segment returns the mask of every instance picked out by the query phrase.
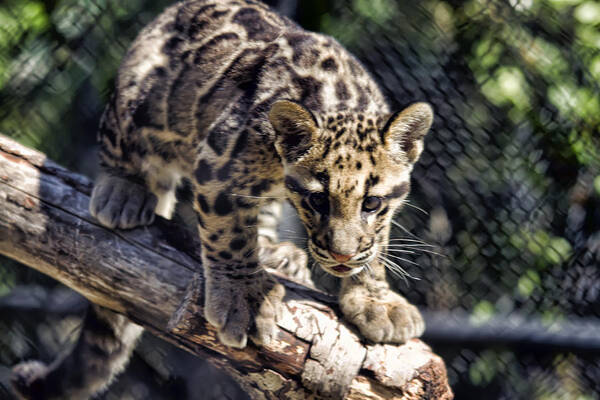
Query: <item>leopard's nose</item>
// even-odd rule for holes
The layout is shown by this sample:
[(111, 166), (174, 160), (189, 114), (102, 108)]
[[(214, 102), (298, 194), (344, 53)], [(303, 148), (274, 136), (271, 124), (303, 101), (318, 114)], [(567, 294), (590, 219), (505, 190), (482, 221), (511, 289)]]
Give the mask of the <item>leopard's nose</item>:
[(351, 259), (354, 255), (355, 254), (346, 255), (348, 254), (339, 254), (332, 251), (329, 251), (330, 255), (337, 261), (341, 263), (346, 262)]

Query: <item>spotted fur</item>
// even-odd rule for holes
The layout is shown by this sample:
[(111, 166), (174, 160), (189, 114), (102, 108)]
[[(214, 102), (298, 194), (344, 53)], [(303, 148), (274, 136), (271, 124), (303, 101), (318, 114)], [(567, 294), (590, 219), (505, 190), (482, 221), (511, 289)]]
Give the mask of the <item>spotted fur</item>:
[(205, 318), (219, 329), (220, 340), (228, 346), (245, 347), (249, 334), (258, 344), (270, 341), (284, 289), (265, 272), (265, 267), (280, 268), (307, 280), (306, 254), (291, 244), (278, 244), (275, 230), (281, 201), (288, 199), (294, 205), (308, 233), (310, 253), (326, 271), (342, 278), (341, 309), (367, 339), (382, 342), (402, 342), (423, 332), (423, 323), (416, 309), (387, 287), (384, 268), (377, 257), (386, 248), (392, 216), (406, 198), (410, 187), (410, 173), (423, 148), (422, 140), (432, 122), (432, 108), (421, 102), (393, 115), (379, 89), (360, 62), (331, 37), (304, 31), (293, 22), (270, 11), (264, 4), (250, 0), (197, 0), (174, 4), (139, 34), (121, 64), (115, 92), (104, 114), (100, 129), (102, 175), (94, 189), (89, 210), (108, 227), (126, 228), (151, 223), (154, 213), (170, 219), (175, 206), (175, 190), (183, 178), (191, 181), (206, 280)]
[[(262, 268), (281, 264), (277, 258), (276, 217), (267, 225), (264, 210), (285, 197), (291, 201), (309, 233), (309, 250), (322, 267), (335, 276), (384, 280), (377, 257), (386, 247), (391, 217), (409, 192), (409, 174), (422, 149), (422, 140), (432, 121), (431, 107), (421, 102), (392, 115), (382, 94), (360, 63), (331, 37), (305, 31), (256, 1), (203, 0), (180, 3), (168, 9), (136, 39), (122, 64), (113, 101), (108, 105), (100, 131), (102, 165), (106, 172), (96, 186), (91, 204), (92, 213), (107, 226), (125, 228), (151, 222), (151, 211), (170, 219), (175, 203), (174, 190), (183, 178), (191, 180), (207, 280), (205, 317), (219, 329), (221, 341), (230, 346), (245, 347), (248, 331), (261, 343), (270, 340), (282, 290)], [(123, 179), (133, 177), (140, 183), (133, 186)], [(307, 257), (295, 257), (302, 264)]]

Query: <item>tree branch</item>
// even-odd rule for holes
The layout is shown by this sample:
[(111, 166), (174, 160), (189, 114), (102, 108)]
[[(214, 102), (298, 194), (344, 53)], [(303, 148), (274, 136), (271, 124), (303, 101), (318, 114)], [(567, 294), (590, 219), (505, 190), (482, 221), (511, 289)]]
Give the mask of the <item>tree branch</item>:
[[(202, 319), (202, 305), (192, 301), (194, 292), (202, 299), (203, 280), (196, 238), (177, 228), (174, 223), (160, 219), (153, 226), (126, 231), (112, 231), (101, 226), (88, 214), (88, 203), (92, 185), (88, 179), (58, 166), (40, 153), (22, 146), (0, 135), (0, 253), (47, 274), (82, 294), (92, 302), (121, 313), (158, 336), (194, 354), (206, 358), (235, 377), (252, 398), (302, 399), (316, 396), (355, 399), (452, 399), (443, 361), (418, 339), (401, 346), (364, 344), (352, 328), (340, 322), (336, 302), (332, 297), (281, 278), (286, 287), (286, 309), (277, 340), (267, 347), (257, 347), (250, 343), (244, 351), (225, 347), (217, 340), (216, 331)], [(197, 316), (190, 320), (190, 313)]]

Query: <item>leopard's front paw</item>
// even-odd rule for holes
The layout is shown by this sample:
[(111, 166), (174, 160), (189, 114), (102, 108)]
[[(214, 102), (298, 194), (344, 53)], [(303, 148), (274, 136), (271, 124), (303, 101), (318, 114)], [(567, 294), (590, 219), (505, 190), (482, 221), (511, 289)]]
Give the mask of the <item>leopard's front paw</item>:
[(11, 383), (15, 391), (20, 399), (38, 399), (45, 395), (45, 385), (46, 377), (49, 371), (48, 367), (40, 361), (34, 360), (31, 361), (23, 362), (13, 367), (11, 378)]
[(271, 243), (268, 239), (261, 237), (259, 240), (259, 250), (258, 254), (261, 264), (267, 268), (282, 272), (287, 276), (306, 285), (312, 285), (311, 272), (307, 265), (308, 258), (306, 252), (290, 242)]
[(221, 342), (229, 347), (242, 348), (246, 347), (248, 336), (257, 344), (268, 344), (274, 337), (276, 333), (276, 322), (281, 313), (282, 301), (285, 291), (283, 287), (264, 271), (235, 279), (224, 275), (209, 274), (206, 281), (205, 317), (209, 323), (218, 328), (218, 336)]
[(143, 185), (118, 176), (108, 174), (100, 175), (95, 184), (91, 197), (89, 209), (91, 214), (103, 225), (112, 228), (128, 229), (144, 225), (148, 225), (153, 222), (155, 213), (154, 212), (157, 202), (157, 198)]
[(383, 296), (373, 296), (361, 287), (343, 294), (340, 298), (340, 305), (346, 319), (358, 327), (361, 333), (366, 339), (378, 343), (403, 343), (412, 338), (421, 336), (425, 328), (424, 322), (417, 308), (409, 303), (402, 297), (388, 289)]

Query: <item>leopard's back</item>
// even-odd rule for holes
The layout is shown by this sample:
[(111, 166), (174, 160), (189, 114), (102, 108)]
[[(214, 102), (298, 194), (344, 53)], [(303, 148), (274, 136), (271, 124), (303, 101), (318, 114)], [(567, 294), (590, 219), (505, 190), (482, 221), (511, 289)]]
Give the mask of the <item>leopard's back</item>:
[[(179, 3), (169, 8), (156, 20), (142, 31), (128, 52), (120, 68), (115, 99), (105, 114), (101, 137), (105, 148), (122, 159), (124, 152), (133, 164), (141, 165), (149, 154), (180, 165), (181, 172), (190, 171), (203, 144), (207, 144), (215, 157), (226, 155), (235, 144), (227, 139), (244, 129), (268, 146), (274, 134), (265, 114), (275, 100), (285, 98), (300, 102), (319, 115), (342, 110), (373, 111), (387, 111), (387, 106), (378, 88), (357, 60), (332, 38), (303, 30), (287, 18), (279, 16), (258, 2), (201, 0)], [(110, 166), (111, 155), (103, 153), (103, 158)]]

